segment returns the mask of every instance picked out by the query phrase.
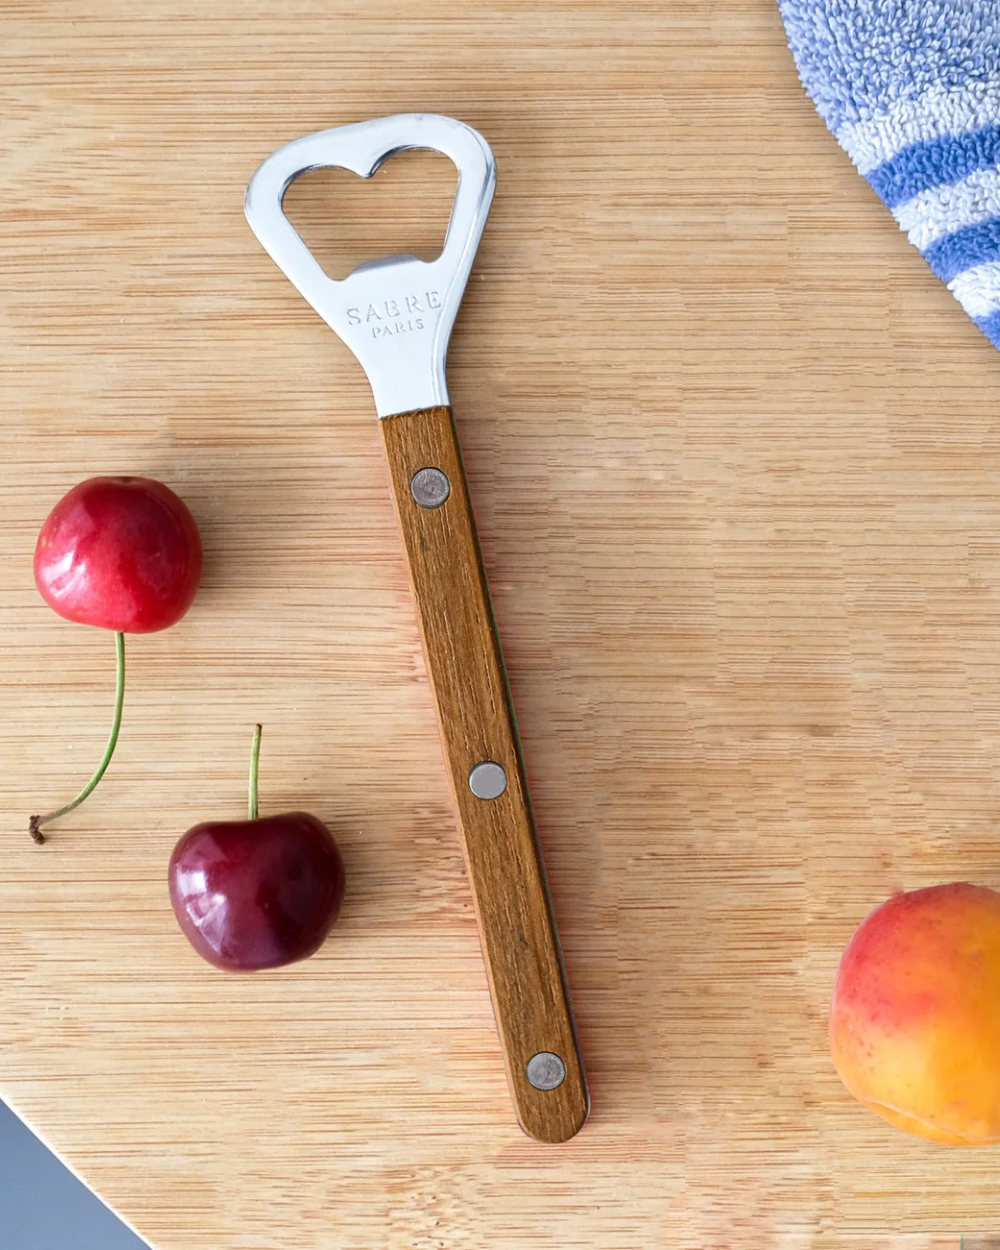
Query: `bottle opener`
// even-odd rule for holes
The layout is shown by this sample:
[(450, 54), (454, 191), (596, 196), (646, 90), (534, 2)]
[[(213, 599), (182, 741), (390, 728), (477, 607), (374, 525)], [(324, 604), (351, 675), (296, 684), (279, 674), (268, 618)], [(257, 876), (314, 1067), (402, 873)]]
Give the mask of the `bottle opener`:
[[(521, 1127), (531, 1136), (550, 1143), (568, 1140), (582, 1127), (590, 1106), (572, 1016), (570, 998), (530, 801), (514, 713), (445, 379), (445, 361), (450, 335), (492, 201), (497, 176), (489, 144), (474, 129), (452, 118), (423, 114), (404, 114), (313, 133), (285, 145), (264, 161), (249, 183), (245, 205), (248, 222), (267, 253), (360, 361), (373, 391), (453, 795), (512, 1100)], [(342, 281), (329, 278), (283, 213), (282, 198), (295, 177), (319, 167), (341, 167), (369, 179), (394, 153), (415, 148), (433, 149), (451, 158), (458, 170), (458, 188), (441, 256), (429, 263), (405, 254), (363, 264)]]

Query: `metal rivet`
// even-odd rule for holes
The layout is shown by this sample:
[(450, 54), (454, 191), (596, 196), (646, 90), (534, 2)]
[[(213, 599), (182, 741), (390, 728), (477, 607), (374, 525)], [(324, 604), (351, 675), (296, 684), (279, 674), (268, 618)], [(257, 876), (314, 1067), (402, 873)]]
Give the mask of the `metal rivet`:
[(492, 761), (485, 761), (478, 764), (471, 770), (468, 780), (470, 789), (475, 796), (484, 800), (493, 800), (503, 794), (507, 787), (507, 776), (501, 765)]
[(443, 505), (449, 497), (451, 488), (448, 476), (436, 467), (425, 467), (416, 472), (410, 482), (411, 494), (418, 505), (426, 509), (434, 509)]
[(566, 1066), (563, 1060), (553, 1052), (541, 1051), (530, 1058), (526, 1066), (526, 1075), (531, 1085), (537, 1089), (544, 1091), (553, 1090), (562, 1084), (566, 1076)]

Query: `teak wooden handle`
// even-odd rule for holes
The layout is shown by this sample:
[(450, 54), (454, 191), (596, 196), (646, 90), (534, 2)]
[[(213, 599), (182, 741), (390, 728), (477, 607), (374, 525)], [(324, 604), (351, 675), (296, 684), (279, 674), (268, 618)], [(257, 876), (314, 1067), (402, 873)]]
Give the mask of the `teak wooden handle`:
[[(588, 1114), (588, 1095), (573, 1024), (569, 994), (534, 821), (507, 680), (451, 408), (437, 407), (380, 419), (397, 515), (407, 554), (411, 583), (451, 781), (497, 1024), (512, 1098), (519, 1123), (530, 1136), (546, 1142), (564, 1142), (580, 1130)], [(477, 797), (476, 791), (491, 795), (504, 781), (496, 768), (471, 776), (483, 762), (501, 766), (507, 785), (497, 797)], [(540, 1088), (559, 1078), (560, 1066), (554, 1055), (565, 1065), (565, 1078), (554, 1088)]]

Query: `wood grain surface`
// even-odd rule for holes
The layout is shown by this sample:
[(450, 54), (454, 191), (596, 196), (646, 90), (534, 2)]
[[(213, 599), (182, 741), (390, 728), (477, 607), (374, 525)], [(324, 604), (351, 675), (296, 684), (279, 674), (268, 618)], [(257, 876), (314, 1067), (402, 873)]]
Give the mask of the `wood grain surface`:
[[(572, 1011), (498, 635), (483, 566), (452, 409), (445, 406), (383, 418), (379, 423), (442, 742), (508, 1083), (519, 1123), (533, 1138), (552, 1143), (563, 1142), (578, 1133), (588, 1115), (588, 1094), (572, 1018)], [(447, 498), (431, 509), (419, 506), (410, 487), (417, 473), (429, 467), (444, 473), (450, 486)], [(564, 1064), (563, 1079), (555, 1089), (537, 1089), (528, 1078), (528, 1064), (539, 1053), (556, 1054)], [(475, 795), (470, 784), (472, 769), (486, 762), (499, 764), (507, 776), (504, 790), (487, 802)]]
[[(998, 1231), (997, 1152), (949, 1150), (898, 1134), (848, 1098), (827, 1056), (826, 1012), (838, 955), (861, 917), (894, 890), (958, 878), (1000, 884), (1000, 363), (824, 130), (798, 85), (773, 0), (381, 1), (8, 3), (0, 7), (0, 678), (0, 1093), (160, 1250), (812, 1250), (959, 1250), (959, 1234)], [(448, 112), (481, 129), (497, 153), (499, 190), (451, 346), (450, 379), (594, 1100), (588, 1125), (563, 1147), (529, 1141), (513, 1121), (373, 406), (362, 370), (261, 251), (241, 216), (245, 183), (261, 159), (286, 140), (319, 128), (409, 109)], [(27, 814), (71, 796), (101, 751), (112, 707), (113, 637), (57, 619), (34, 592), (30, 558), (39, 523), (63, 490), (98, 471), (158, 475), (184, 496), (200, 523), (208, 561), (200, 598), (178, 628), (134, 641), (120, 751), (100, 790), (38, 849), (26, 835)], [(336, 829), (349, 871), (342, 922), (318, 956), (290, 970), (232, 979), (198, 962), (172, 920), (164, 875), (174, 839), (195, 821), (242, 812), (247, 735), (264, 722), (261, 810), (310, 809)], [(289, 210), (335, 274), (377, 254), (439, 247), (454, 179), (441, 158), (397, 157), (368, 185), (317, 174), (294, 187)]]

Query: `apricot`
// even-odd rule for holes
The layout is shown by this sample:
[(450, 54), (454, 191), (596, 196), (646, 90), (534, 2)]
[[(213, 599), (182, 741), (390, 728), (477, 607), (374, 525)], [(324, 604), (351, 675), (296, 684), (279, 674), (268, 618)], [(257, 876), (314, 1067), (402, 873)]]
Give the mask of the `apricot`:
[(907, 1132), (950, 1145), (983, 1145), (1000, 1141), (1000, 892), (966, 883), (953, 883), (898, 894), (873, 911), (858, 928), (844, 952), (838, 972), (830, 1014), (830, 1040), (835, 1067), (849, 1091), (875, 1113)]

